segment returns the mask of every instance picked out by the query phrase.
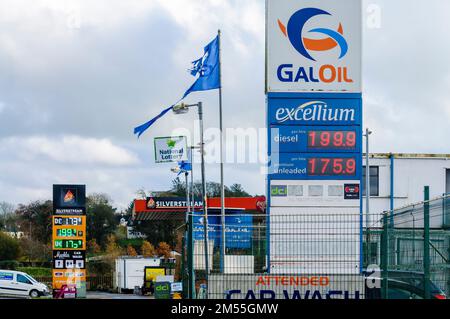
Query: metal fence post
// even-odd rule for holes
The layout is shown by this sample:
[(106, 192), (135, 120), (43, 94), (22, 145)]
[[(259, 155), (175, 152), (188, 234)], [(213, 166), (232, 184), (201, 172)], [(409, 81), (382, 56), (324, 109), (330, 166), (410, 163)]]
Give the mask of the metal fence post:
[(430, 284), (430, 221), (429, 190), (429, 186), (425, 186), (424, 191), (424, 238), (423, 245), (424, 243), (423, 250), (424, 248), (423, 256), (424, 278), (424, 285), (425, 299), (431, 299)]
[(388, 235), (389, 230), (388, 223), (388, 212), (383, 213), (383, 230), (381, 236), (381, 261), (382, 283), (382, 292), (381, 290), (382, 299), (388, 299), (388, 244), (389, 240), (388, 239), (389, 233)]
[(195, 288), (194, 267), (193, 256), (194, 252), (193, 245), (193, 212), (191, 212), (188, 216), (188, 235), (187, 252), (188, 266), (189, 274), (188, 278), (189, 290), (188, 288), (189, 294), (188, 293), (189, 299), (195, 299)]

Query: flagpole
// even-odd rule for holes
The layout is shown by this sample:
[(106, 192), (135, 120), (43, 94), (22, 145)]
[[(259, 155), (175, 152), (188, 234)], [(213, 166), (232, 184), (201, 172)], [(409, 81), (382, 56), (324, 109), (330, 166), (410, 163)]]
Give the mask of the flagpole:
[(223, 144), (223, 128), (222, 105), (222, 83), (221, 60), (221, 32), (219, 28), (218, 32), (219, 56), (219, 79), (220, 83), (219, 90), (219, 110), (220, 132), (220, 173), (221, 195), (221, 230), (222, 228), (221, 236), (222, 234), (221, 243), (221, 270), (224, 274), (225, 262), (226, 247), (225, 238), (225, 200), (224, 179), (224, 175)]

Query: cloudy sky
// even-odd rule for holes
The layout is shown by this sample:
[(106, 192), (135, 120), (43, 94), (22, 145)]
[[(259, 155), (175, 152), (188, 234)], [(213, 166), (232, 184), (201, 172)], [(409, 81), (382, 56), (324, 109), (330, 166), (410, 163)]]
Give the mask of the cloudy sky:
[[(187, 70), (189, 62), (201, 56), (202, 49), (215, 35), (218, 29), (222, 29), (224, 116), (224, 125), (228, 128), (265, 128), (264, 67), (264, 0), (93, 0), (86, 1), (46, 0), (0, 0), (0, 200), (17, 204), (51, 197), (51, 186), (55, 183), (87, 183), (88, 193), (100, 192), (109, 194), (118, 208), (126, 206), (135, 195), (136, 189), (161, 190), (169, 188), (171, 179), (170, 164), (154, 164), (153, 137), (165, 136), (180, 128), (193, 132), (196, 114), (178, 115), (169, 114), (138, 140), (132, 134), (133, 129), (176, 101), (193, 81)], [(377, 28), (365, 20), (364, 31), (364, 86), (365, 122), (374, 132), (371, 142), (373, 152), (450, 153), (450, 49), (448, 19), (450, 4), (447, 0), (365, 0), (363, 11), (380, 8), (381, 19)], [(252, 194), (264, 194), (264, 179), (259, 164), (228, 163), (225, 167), (226, 184), (240, 183)], [(206, 128), (218, 127), (218, 104), (217, 91), (191, 94), (187, 102), (204, 101)], [(220, 166), (211, 164), (207, 168), (208, 179), (218, 181)]]

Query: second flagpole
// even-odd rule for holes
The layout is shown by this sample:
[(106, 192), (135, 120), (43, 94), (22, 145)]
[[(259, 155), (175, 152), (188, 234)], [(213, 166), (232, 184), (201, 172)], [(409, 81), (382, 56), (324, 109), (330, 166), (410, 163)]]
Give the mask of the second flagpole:
[(220, 260), (221, 272), (224, 273), (225, 267), (226, 243), (225, 245), (225, 200), (224, 177), (224, 171), (223, 148), (223, 127), (222, 104), (222, 83), (221, 60), (221, 32), (219, 28), (218, 32), (219, 48), (219, 79), (220, 83), (219, 92), (219, 105), (220, 139), (220, 174), (221, 196), (221, 230), (222, 228), (221, 237), (221, 258)]

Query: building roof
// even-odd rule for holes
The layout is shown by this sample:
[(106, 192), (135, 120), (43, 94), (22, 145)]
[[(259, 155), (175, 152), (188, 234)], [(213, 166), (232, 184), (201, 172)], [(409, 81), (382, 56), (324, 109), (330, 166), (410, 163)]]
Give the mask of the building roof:
[[(450, 154), (430, 154), (410, 153), (370, 153), (370, 157), (373, 158), (390, 158), (392, 155), (394, 158), (423, 159), (450, 159)], [(365, 157), (366, 155), (364, 152), (363, 156)]]

